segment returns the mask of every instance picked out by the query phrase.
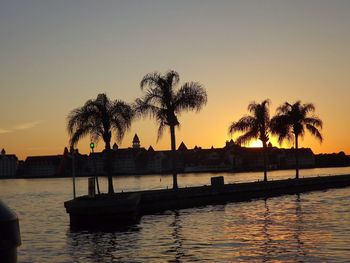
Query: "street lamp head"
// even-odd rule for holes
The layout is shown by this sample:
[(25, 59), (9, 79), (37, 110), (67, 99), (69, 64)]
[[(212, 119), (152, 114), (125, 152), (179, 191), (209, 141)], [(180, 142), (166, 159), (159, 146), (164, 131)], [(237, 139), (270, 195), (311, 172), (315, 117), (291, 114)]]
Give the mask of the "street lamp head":
[(95, 145), (92, 141), (90, 144), (91, 151), (92, 150), (93, 152)]

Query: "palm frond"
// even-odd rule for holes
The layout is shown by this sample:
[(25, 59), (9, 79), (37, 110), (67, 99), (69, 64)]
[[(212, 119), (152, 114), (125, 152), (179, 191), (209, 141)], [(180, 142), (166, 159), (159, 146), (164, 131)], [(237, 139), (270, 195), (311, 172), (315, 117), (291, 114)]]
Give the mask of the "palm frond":
[(315, 137), (322, 141), (322, 136), (317, 127), (322, 128), (323, 124), (319, 118), (315, 116), (309, 117), (309, 113), (315, 112), (315, 106), (311, 103), (301, 104), (301, 101), (297, 101), (293, 104), (285, 103), (277, 108), (277, 114), (271, 121), (271, 127), (272, 133), (278, 135), (279, 141), (280, 143), (285, 139), (291, 140), (294, 136), (299, 136), (303, 137), (305, 133), (305, 128)]
[(92, 101), (96, 104), (94, 105), (99, 105), (104, 109), (108, 109), (111, 103), (110, 99), (109, 99), (105, 93), (101, 93), (100, 95), (99, 93), (95, 101)]
[(178, 84), (180, 79), (179, 75), (176, 71), (172, 70), (168, 70), (170, 71), (167, 71), (163, 77), (163, 78), (165, 81), (168, 87), (174, 87)]
[(162, 90), (158, 88), (151, 89), (151, 88), (147, 90), (143, 98), (144, 103), (146, 104), (162, 106), (165, 104), (164, 101), (164, 95)]
[(68, 121), (67, 126), (67, 130), (70, 135), (78, 128), (81, 126), (83, 126), (87, 123), (88, 123), (91, 118), (91, 114), (94, 112), (91, 109), (84, 106), (84, 107), (75, 109), (68, 115), (67, 119)]
[(88, 126), (81, 127), (75, 130), (70, 139), (70, 146), (75, 146), (79, 140), (85, 136), (90, 133), (91, 129), (91, 126), (87, 125)]
[(163, 132), (166, 125), (169, 125), (168, 120), (168, 111), (165, 109), (161, 109), (159, 110), (158, 110), (155, 117), (156, 121), (159, 125), (159, 127), (157, 135), (157, 142), (162, 136)]
[(154, 71), (156, 72), (149, 73), (145, 75), (142, 79), (140, 83), (140, 88), (142, 89), (147, 86), (152, 87), (160, 87), (162, 84), (162, 78), (160, 74), (161, 73)]
[(263, 108), (268, 108), (271, 104), (271, 100), (270, 99), (266, 99), (259, 104), (261, 104)]
[(178, 91), (175, 95), (174, 102), (174, 108), (175, 112), (179, 113), (182, 110), (195, 110), (198, 112), (207, 102), (207, 96), (206, 92), (202, 86), (202, 85), (196, 82), (188, 82), (183, 85)]
[(321, 142), (323, 141), (323, 137), (319, 130), (314, 126), (310, 124), (306, 124), (306, 129), (315, 137)]
[(253, 101), (249, 103), (247, 108), (249, 112), (254, 113), (255, 112), (258, 105), (255, 101)]
[(238, 143), (240, 145), (244, 145), (248, 143), (253, 139), (258, 139), (258, 133), (257, 135), (256, 131), (252, 130), (253, 131), (249, 131), (244, 134), (240, 136), (236, 139), (236, 143)]
[(257, 130), (257, 126), (255, 120), (255, 118), (251, 116), (245, 116), (240, 119), (240, 120), (236, 122), (232, 122), (232, 123), (229, 128), (228, 132), (230, 133), (228, 134), (232, 134), (236, 132), (243, 132), (247, 131), (252, 130), (254, 129), (255, 131)]
[(157, 140), (161, 138), (165, 126), (178, 126), (179, 124), (176, 114), (179, 114), (183, 110), (187, 110), (194, 109), (198, 111), (206, 103), (207, 99), (205, 91), (199, 84), (194, 82), (186, 83), (176, 92), (175, 88), (178, 84), (180, 79), (178, 73), (173, 70), (169, 70), (163, 75), (157, 72), (150, 73), (144, 76), (140, 83), (141, 90), (142, 89), (147, 86), (148, 88), (143, 97), (135, 100), (134, 107), (136, 116), (149, 116), (154, 118), (159, 125)]
[(109, 143), (111, 136), (111, 130), (115, 130), (117, 140), (121, 141), (125, 133), (130, 127), (134, 115), (130, 106), (122, 101), (117, 100), (113, 102), (108, 98), (106, 94), (103, 93), (98, 95), (95, 100), (88, 100), (82, 107), (74, 109), (68, 116), (67, 130), (71, 137), (71, 143), (75, 144), (83, 137), (89, 134), (94, 141), (98, 141), (99, 138), (103, 138), (104, 141)]
[(278, 138), (278, 142), (280, 145), (284, 142), (282, 141), (293, 142), (294, 138), (294, 134), (290, 132), (290, 129), (286, 128), (285, 129), (281, 129), (279, 133), (276, 134)]
[(110, 117), (111, 115), (110, 122), (112, 127), (116, 132), (116, 138), (118, 142), (121, 142), (124, 136), (126, 131), (130, 129), (132, 121), (134, 117), (134, 113), (132, 107), (128, 104), (122, 101), (118, 100), (117, 100), (112, 103), (110, 110)]
[(159, 125), (157, 133), (157, 142), (160, 140), (163, 134), (165, 126), (165, 124), (161, 122), (160, 124), (159, 122)]
[(90, 140), (96, 144), (97, 144), (102, 136), (102, 131), (100, 130), (94, 130), (90, 132)]
[(148, 116), (152, 118), (157, 116), (157, 112), (162, 110), (162, 108), (156, 106), (151, 104), (148, 102), (138, 98), (138, 99), (135, 100), (134, 109), (134, 111), (137, 117), (146, 117)]
[(126, 125), (130, 125), (134, 116), (134, 112), (131, 106), (123, 101), (117, 100), (115, 101), (114, 101), (111, 107), (110, 112), (111, 116), (112, 116), (116, 119), (121, 120), (119, 121), (125, 122)]
[(323, 124), (322, 120), (315, 116), (311, 116), (313, 117), (308, 117), (303, 120), (303, 123), (312, 125), (314, 126), (322, 129), (323, 128)]
[(307, 104), (303, 104), (300, 108), (300, 109), (302, 113), (302, 115), (306, 117), (309, 113), (311, 113), (315, 111), (315, 106), (311, 103), (305, 103)]
[(284, 140), (291, 141), (293, 140), (293, 137), (291, 133), (292, 129), (292, 125), (290, 122), (290, 117), (287, 115), (276, 115), (271, 119), (270, 124), (270, 130), (272, 134), (278, 137), (278, 141), (281, 145)]
[(283, 104), (278, 107), (277, 106), (276, 113), (278, 115), (283, 115), (288, 114), (289, 111), (290, 113), (292, 105), (287, 102), (286, 102)]

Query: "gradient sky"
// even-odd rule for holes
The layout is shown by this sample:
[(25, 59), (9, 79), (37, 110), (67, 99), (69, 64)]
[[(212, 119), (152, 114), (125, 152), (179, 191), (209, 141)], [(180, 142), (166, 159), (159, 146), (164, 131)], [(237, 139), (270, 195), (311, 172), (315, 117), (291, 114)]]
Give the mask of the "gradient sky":
[[(183, 140), (188, 147), (222, 147), (230, 137), (227, 133), (228, 125), (247, 113), (247, 105), (252, 101), (260, 102), (268, 97), (272, 102), (271, 111), (272, 116), (276, 107), (286, 101), (291, 102), (298, 100), (315, 103), (316, 113), (324, 122), (324, 140), (322, 144), (307, 135), (301, 143), (301, 147), (311, 147), (315, 153), (344, 151), (350, 155), (350, 126), (350, 1), (294, 1), (277, 0), (273, 1), (206, 1), (202, 0), (178, 1), (163, 0), (155, 1), (71, 1), (34, 1), (0, 0), (0, 90), (0, 147), (22, 159), (29, 155), (45, 155), (62, 153), (64, 147), (68, 145), (68, 135), (66, 131), (66, 117), (71, 110), (84, 104), (86, 100), (96, 98), (98, 93), (105, 92), (111, 98), (132, 102), (142, 95), (139, 85), (141, 78), (149, 72), (173, 69), (179, 72), (181, 82), (198, 81), (204, 85), (208, 94), (208, 104), (200, 113), (183, 113), (180, 118), (181, 126), (177, 133), (177, 145)], [(136, 131), (144, 147), (151, 145), (157, 149), (170, 149), (170, 140), (168, 132), (156, 145), (157, 127), (152, 119), (136, 120), (123, 141), (122, 147), (129, 147)], [(89, 137), (77, 144), (81, 152), (87, 154)], [(101, 141), (97, 147), (98, 152), (104, 146)]]

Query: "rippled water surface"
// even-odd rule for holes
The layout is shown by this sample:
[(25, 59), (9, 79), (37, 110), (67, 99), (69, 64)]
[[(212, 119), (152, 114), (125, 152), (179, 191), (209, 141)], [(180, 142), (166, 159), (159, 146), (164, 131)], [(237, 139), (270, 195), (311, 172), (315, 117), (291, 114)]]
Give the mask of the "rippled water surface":
[[(22, 242), (18, 250), (19, 262), (233, 262), (350, 262), (350, 188), (346, 188), (277, 197), (264, 200), (203, 207), (166, 212), (161, 214), (144, 216), (139, 223), (127, 229), (113, 232), (71, 232), (69, 228), (69, 218), (62, 203), (72, 197), (72, 188), (71, 179), (36, 179), (0, 180), (0, 198), (19, 214)], [(171, 177), (155, 175), (143, 177), (121, 177), (114, 180), (117, 191), (164, 188), (171, 185)], [(182, 187), (197, 185), (210, 184), (211, 173), (179, 175), (179, 182)], [(241, 173), (237, 174), (223, 174), (226, 182), (254, 181), (262, 178), (262, 173)], [(301, 176), (350, 173), (350, 168), (301, 170)], [(269, 172), (269, 179), (275, 179), (293, 177), (293, 170)], [(87, 178), (78, 178), (77, 183), (77, 194), (85, 194), (87, 190)], [(102, 179), (101, 188), (106, 190), (106, 182)]]

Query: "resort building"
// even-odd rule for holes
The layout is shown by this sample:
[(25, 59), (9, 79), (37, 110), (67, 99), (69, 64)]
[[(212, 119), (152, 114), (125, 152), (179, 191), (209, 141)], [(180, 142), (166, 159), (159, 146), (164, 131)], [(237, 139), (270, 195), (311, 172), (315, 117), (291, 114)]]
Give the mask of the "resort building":
[[(228, 172), (251, 171), (262, 170), (264, 166), (264, 159), (263, 148), (252, 148), (242, 147), (238, 145), (232, 140), (226, 142), (224, 147), (220, 148), (215, 148), (203, 149), (197, 146), (190, 150), (182, 141), (177, 150), (177, 159), (176, 166), (178, 172)], [(116, 143), (112, 144), (111, 157), (112, 174), (117, 175), (147, 174), (162, 173), (172, 173), (172, 167), (171, 150), (155, 151), (151, 145), (147, 149), (141, 146), (140, 138), (135, 134), (129, 148), (119, 148)], [(46, 156), (31, 156), (26, 159), (21, 170), (22, 176), (36, 177), (71, 176), (73, 171), (72, 167), (73, 157), (66, 147), (62, 155)], [(75, 175), (80, 176), (105, 175), (105, 151), (100, 152), (92, 152), (88, 155), (75, 153), (74, 158)], [(295, 164), (295, 149), (282, 149), (274, 147), (270, 144), (267, 150), (268, 169), (285, 169), (294, 168)], [(307, 168), (315, 166), (315, 157), (311, 149), (307, 148), (299, 149), (299, 164), (300, 168)]]
[(6, 154), (6, 153), (5, 149), (2, 149), (0, 156), (0, 177), (15, 177), (17, 172), (18, 164), (18, 158), (15, 156), (17, 155), (10, 154)]
[(62, 156), (58, 155), (53, 155), (55, 156), (31, 156), (27, 157), (24, 163), (23, 172), (23, 176), (26, 177), (52, 177), (58, 175), (59, 167), (60, 164), (62, 159)]
[[(207, 172), (259, 170), (263, 169), (264, 165), (264, 157), (262, 148), (252, 148), (242, 147), (234, 143), (234, 140), (226, 141), (224, 148), (215, 148), (203, 149), (197, 146), (190, 150), (182, 141), (177, 150), (177, 162), (176, 164), (178, 172)], [(148, 149), (141, 147), (140, 138), (135, 134), (131, 147), (121, 149), (114, 144), (112, 154), (112, 170), (113, 174), (124, 174), (122, 175), (135, 174), (172, 173), (171, 151), (155, 151), (151, 145)], [(281, 149), (270, 145), (267, 151), (267, 156), (269, 169), (282, 169), (293, 168), (295, 165), (295, 149)], [(104, 152), (98, 153), (91, 153), (88, 158), (90, 167), (88, 170), (98, 174), (104, 174)], [(315, 158), (313, 152), (309, 149), (299, 149), (299, 164), (301, 168), (313, 167), (315, 164)]]

